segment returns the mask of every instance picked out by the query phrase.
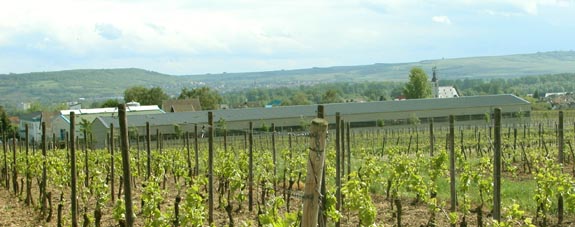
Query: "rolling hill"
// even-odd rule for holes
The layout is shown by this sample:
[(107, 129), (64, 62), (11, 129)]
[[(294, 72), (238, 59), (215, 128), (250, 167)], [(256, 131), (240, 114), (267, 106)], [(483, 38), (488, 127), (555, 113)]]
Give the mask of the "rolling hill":
[(448, 59), (426, 60), (420, 62), (391, 64), (379, 63), (370, 65), (348, 66), (337, 66), (333, 67), (259, 72), (194, 75), (187, 77), (206, 82), (214, 82), (223, 79), (228, 83), (232, 82), (241, 84), (245, 83), (252, 84), (256, 81), (260, 83), (291, 81), (320, 81), (324, 82), (359, 81), (406, 81), (409, 70), (413, 67), (421, 67), (429, 73), (435, 65), (443, 79), (484, 78), (504, 78), (534, 75), (565, 73), (575, 72), (575, 51), (558, 51), (529, 54), (460, 58)]
[(257, 86), (273, 87), (332, 82), (387, 81), (406, 81), (409, 70), (413, 67), (418, 66), (431, 73), (432, 66), (436, 66), (441, 79), (486, 78), (484, 79), (519, 77), (524, 76), (575, 72), (575, 51), (557, 51), (529, 54), (426, 60), (420, 62), (391, 64), (379, 63), (370, 65), (348, 66), (336, 66), (332, 67), (256, 72), (209, 74), (174, 76), (141, 69), (130, 68), (126, 69), (88, 69), (45, 72), (38, 72), (19, 74), (0, 74), (0, 104), (9, 107), (21, 102), (36, 102), (46, 103), (72, 101), (81, 98), (96, 100), (106, 99), (112, 97), (121, 97), (125, 89), (129, 87), (139, 85), (147, 87), (159, 86), (170, 95), (177, 95), (183, 87), (194, 87), (207, 85), (222, 91), (234, 90)]

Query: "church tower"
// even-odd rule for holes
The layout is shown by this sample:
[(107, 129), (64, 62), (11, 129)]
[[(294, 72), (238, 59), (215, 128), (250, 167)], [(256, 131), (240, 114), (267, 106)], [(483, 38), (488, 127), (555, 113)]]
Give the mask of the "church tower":
[(432, 78), (431, 82), (432, 90), (432, 94), (433, 98), (439, 98), (439, 82), (436, 71), (436, 67), (435, 65), (432, 69)]

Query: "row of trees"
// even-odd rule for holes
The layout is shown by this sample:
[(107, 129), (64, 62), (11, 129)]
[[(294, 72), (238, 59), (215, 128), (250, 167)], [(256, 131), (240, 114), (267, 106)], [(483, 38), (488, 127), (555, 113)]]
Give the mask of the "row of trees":
[[(324, 86), (301, 87), (295, 89), (291, 88), (269, 89), (254, 89), (229, 93), (223, 97), (216, 91), (212, 90), (208, 87), (202, 87), (193, 89), (183, 88), (177, 99), (199, 98), (203, 110), (208, 110), (217, 109), (220, 103), (225, 102), (227, 103), (238, 104), (249, 102), (258, 102), (261, 107), (266, 103), (275, 100), (280, 100), (283, 105), (307, 105), (315, 103), (336, 103), (348, 101), (354, 101), (354, 96), (349, 95), (349, 93), (355, 93), (359, 90), (363, 90), (363, 95), (369, 98), (365, 101), (381, 100), (388, 98), (390, 94), (385, 92), (390, 88), (395, 87), (391, 95), (399, 95), (402, 93), (409, 98), (425, 98), (431, 96), (431, 89), (429, 85), (427, 74), (420, 68), (413, 68), (410, 72), (409, 77), (410, 81), (405, 86), (402, 91), (396, 87), (400, 84), (388, 83), (383, 83), (388, 86), (377, 86), (368, 85), (367, 88), (361, 89), (357, 87), (350, 89), (343, 86), (354, 86), (350, 84), (346, 84), (342, 86), (337, 84)], [(159, 87), (148, 88), (141, 86), (135, 86), (125, 90), (123, 99), (127, 102), (136, 101), (143, 105), (156, 105), (161, 106), (163, 101), (171, 98)], [(101, 105), (102, 107), (117, 106), (117, 100), (108, 100)]]
[[(160, 87), (146, 88), (142, 86), (136, 86), (126, 89), (124, 92), (124, 100), (127, 102), (135, 101), (138, 102), (142, 105), (156, 105), (161, 106), (163, 101), (170, 99), (170, 98)], [(208, 87), (202, 87), (200, 88), (192, 89), (184, 88), (181, 92), (177, 99), (186, 99), (199, 98), (203, 110), (208, 110), (217, 109), (219, 105), (222, 101), (221, 95), (216, 91), (212, 90)], [(118, 103), (117, 100), (108, 100), (102, 104), (102, 107), (106, 107), (109, 105), (113, 105), (117, 106)]]
[[(221, 94), (207, 87), (193, 88), (195, 89), (184, 88), (176, 99), (199, 98), (203, 109), (208, 110), (217, 109), (219, 104), (224, 103), (233, 106), (240, 106), (247, 103), (251, 103), (257, 106), (263, 106), (271, 102), (278, 101), (283, 105), (302, 105), (362, 101), (392, 100), (403, 95), (406, 99), (429, 98), (432, 94), (432, 88), (428, 76), (422, 68), (415, 67), (409, 71), (409, 82), (350, 82), (321, 84), (309, 86), (270, 88), (257, 88), (235, 91)], [(519, 96), (525, 96), (532, 93), (539, 94), (554, 91), (575, 91), (575, 84), (571, 80), (575, 74), (559, 74), (505, 79), (494, 79), (490, 80), (474, 79), (442, 80), (441, 85), (453, 85), (460, 94), (465, 96), (493, 94), (515, 94)], [(145, 88), (140, 86), (130, 88), (125, 91), (125, 101), (137, 101), (144, 105), (161, 105), (162, 101), (171, 98), (159, 88)], [(111, 102), (112, 107), (118, 104)]]

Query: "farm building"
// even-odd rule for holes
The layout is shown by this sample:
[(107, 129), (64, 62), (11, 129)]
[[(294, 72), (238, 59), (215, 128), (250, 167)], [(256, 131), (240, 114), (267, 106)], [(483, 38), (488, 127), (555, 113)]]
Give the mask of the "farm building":
[[(117, 108), (95, 108), (91, 109), (63, 110), (62, 109), (58, 115), (52, 118), (51, 125), (51, 131), (46, 130), (49, 135), (54, 134), (61, 141), (65, 139), (67, 134), (70, 129), (70, 113), (74, 111), (76, 118), (75, 120), (76, 124), (75, 133), (79, 138), (83, 138), (81, 131), (80, 123), (83, 121), (90, 123), (94, 121), (97, 117), (108, 116), (112, 116), (117, 115)], [(154, 105), (148, 106), (128, 106), (128, 111), (127, 111), (129, 115), (144, 115), (165, 114), (158, 106)]]
[[(492, 95), (488, 96), (475, 96), (439, 99), (418, 99), (398, 101), (386, 101), (359, 103), (346, 103), (324, 104), (325, 114), (328, 121), (333, 124), (335, 120), (335, 113), (339, 112), (346, 121), (351, 123), (351, 127), (374, 127), (382, 124), (386, 127), (403, 127), (414, 119), (421, 124), (427, 123), (432, 118), (437, 125), (447, 124), (448, 116), (454, 115), (459, 124), (485, 124), (486, 115), (492, 114), (495, 107), (501, 107), (504, 118), (513, 118), (505, 121), (510, 123), (529, 119), (531, 109), (530, 103), (514, 95)], [(229, 130), (244, 130), (248, 128), (249, 122), (253, 122), (253, 128), (260, 128), (269, 127), (273, 123), (278, 131), (308, 124), (316, 115), (317, 105), (303, 105), (268, 108), (255, 108), (216, 110), (213, 113), (216, 127), (224, 127)], [(155, 134), (156, 130), (163, 134), (174, 134), (178, 131), (182, 132), (194, 130), (194, 125), (206, 126), (208, 119), (208, 111), (169, 113), (157, 115), (136, 115), (128, 116), (128, 126), (131, 132), (137, 131), (140, 136), (145, 134), (146, 121), (150, 123), (150, 131)], [(92, 124), (92, 129), (96, 146), (105, 147), (106, 136), (110, 129), (110, 124), (114, 125), (114, 131), (118, 130), (118, 120), (116, 116), (97, 117)], [(522, 118), (514, 118), (518, 116)]]

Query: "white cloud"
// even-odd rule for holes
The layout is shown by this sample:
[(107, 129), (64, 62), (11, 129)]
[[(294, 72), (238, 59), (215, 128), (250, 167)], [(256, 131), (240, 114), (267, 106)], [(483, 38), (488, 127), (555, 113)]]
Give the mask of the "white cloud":
[(451, 21), (448, 16), (433, 16), (432, 19), (433, 22), (444, 24), (448, 24), (447, 25), (451, 24)]
[[(188, 73), (212, 71), (220, 71), (225, 65), (226, 71), (259, 69), (295, 68), (319, 66), (314, 64), (326, 64), (337, 65), (420, 60), (424, 55), (430, 58), (440, 53), (429, 51), (422, 55), (418, 50), (422, 47), (440, 49), (434, 45), (452, 46), (456, 50), (464, 51), (452, 41), (460, 37), (479, 36), (485, 27), (491, 28), (496, 18), (487, 16), (508, 16), (545, 14), (547, 7), (572, 7), (574, 0), (463, 0), (459, 1), (437, 0), (422, 1), (418, 0), (278, 0), (271, 1), (261, 0), (90, 0), (17, 0), (4, 5), (0, 9), (0, 52), (26, 55), (27, 59), (38, 64), (36, 68), (26, 68), (28, 64), (20, 64), (0, 61), (0, 68), (17, 72), (61, 68), (84, 68), (114, 66), (145, 66), (152, 70), (163, 70), (167, 73)], [(554, 21), (572, 21), (570, 16), (555, 15)], [(430, 28), (429, 18), (435, 23), (456, 25)], [(504, 27), (507, 23), (497, 21), (497, 26)], [(491, 24), (483, 25), (483, 19), (488, 19)], [(42, 68), (42, 61), (50, 67)], [(426, 34), (425, 39), (419, 34)]]
[(122, 36), (122, 32), (112, 24), (96, 24), (95, 27), (95, 31), (102, 37), (109, 40), (113, 40), (118, 39)]
[(499, 11), (487, 9), (487, 10), (482, 11), (488, 15), (495, 16), (512, 17), (524, 15), (522, 13), (518, 12), (517, 12)]

